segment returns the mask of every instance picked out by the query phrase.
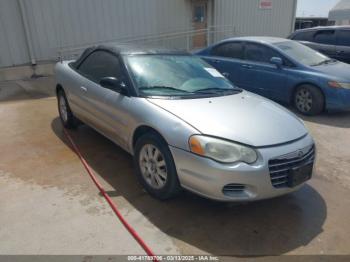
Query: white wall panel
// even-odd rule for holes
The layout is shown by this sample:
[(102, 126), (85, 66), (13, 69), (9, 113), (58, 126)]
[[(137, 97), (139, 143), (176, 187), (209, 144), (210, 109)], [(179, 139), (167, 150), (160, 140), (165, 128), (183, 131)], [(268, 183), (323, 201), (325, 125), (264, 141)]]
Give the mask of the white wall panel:
[(11, 0), (0, 0), (0, 67), (11, 66), (27, 63), (30, 61), (26, 44), (24, 31), (22, 22), (17, 1)]
[(296, 0), (272, 0), (272, 9), (259, 9), (259, 0), (215, 0), (214, 12), (215, 16), (214, 20), (216, 25), (235, 25), (235, 33), (240, 36), (266, 36), (287, 37), (291, 32), (294, 25), (294, 20), (296, 4)]
[[(58, 48), (90, 45), (95, 43), (119, 39), (135, 38), (144, 36), (191, 30), (192, 26), (192, 19), (191, 0), (25, 0), (23, 2), (28, 21), (28, 25), (36, 60), (41, 61), (56, 59)], [(273, 10), (262, 10), (258, 8), (259, 0), (207, 0), (214, 4), (213, 18), (213, 25), (233, 25), (237, 35), (262, 35), (285, 36), (291, 31), (293, 21), (295, 0), (273, 0)], [(0, 0), (0, 67), (28, 63), (30, 60), (26, 43), (24, 31), (17, 0)], [(182, 39), (171, 39), (157, 43), (171, 46), (186, 47), (183, 36)]]

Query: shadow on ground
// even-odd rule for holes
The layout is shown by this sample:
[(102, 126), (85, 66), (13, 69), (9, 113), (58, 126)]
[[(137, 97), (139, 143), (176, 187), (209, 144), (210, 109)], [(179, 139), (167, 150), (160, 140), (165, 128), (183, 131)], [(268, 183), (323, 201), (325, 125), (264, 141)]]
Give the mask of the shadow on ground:
[(0, 102), (10, 102), (24, 100), (38, 99), (55, 96), (55, 85), (53, 77), (43, 77), (41, 78), (24, 80), (12, 81), (8, 81), (0, 82)]
[(319, 124), (324, 125), (337, 127), (344, 128), (350, 128), (350, 112), (340, 112), (338, 113), (324, 113), (318, 116), (311, 117), (303, 116), (298, 116), (300, 117), (304, 120), (310, 122)]
[[(178, 198), (164, 202), (154, 199), (144, 192), (134, 176), (132, 157), (117, 146), (87, 126), (81, 126), (77, 131), (69, 131), (83, 156), (89, 164), (114, 190), (109, 193), (111, 197), (122, 196), (133, 206), (128, 208), (135, 208), (151, 221), (156, 227), (174, 239), (182, 253), (186, 253), (186, 246), (190, 245), (209, 253), (216, 255), (231, 255), (242, 256), (265, 255), (277, 255), (285, 253), (306, 245), (322, 232), (322, 227), (327, 216), (327, 208), (324, 199), (313, 187), (307, 185), (294, 194), (270, 200), (247, 204), (231, 204), (215, 202), (198, 197), (188, 192), (184, 192)], [(70, 147), (63, 133), (60, 121), (57, 117), (52, 123), (52, 129), (59, 138)]]
[(306, 116), (299, 113), (293, 108), (290, 106), (283, 105), (288, 109), (294, 113), (300, 118), (306, 121), (313, 123), (324, 125), (337, 127), (344, 128), (350, 128), (350, 112), (324, 112), (319, 115), (315, 116)]

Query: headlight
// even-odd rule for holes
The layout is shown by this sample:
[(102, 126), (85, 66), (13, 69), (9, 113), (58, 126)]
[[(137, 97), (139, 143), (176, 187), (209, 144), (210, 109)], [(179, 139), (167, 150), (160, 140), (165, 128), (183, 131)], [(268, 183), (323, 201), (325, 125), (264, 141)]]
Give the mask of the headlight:
[(329, 84), (328, 85), (333, 88), (341, 88), (350, 89), (350, 83), (343, 83), (335, 81), (331, 81), (327, 83)]
[(228, 163), (240, 162), (244, 162), (250, 164), (254, 163), (257, 159), (257, 155), (254, 149), (245, 146), (219, 139), (206, 136), (199, 135), (195, 135), (189, 138), (189, 143), (190, 149), (193, 153), (210, 158), (219, 162)]

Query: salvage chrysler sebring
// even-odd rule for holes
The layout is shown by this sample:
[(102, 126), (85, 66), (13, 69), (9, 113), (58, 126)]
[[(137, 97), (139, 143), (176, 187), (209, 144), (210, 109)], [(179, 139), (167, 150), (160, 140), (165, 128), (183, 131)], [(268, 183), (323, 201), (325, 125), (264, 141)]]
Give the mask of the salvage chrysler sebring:
[(315, 157), (315, 146), (312, 138), (301, 121), (296, 116), (277, 104), (259, 96), (237, 88), (215, 69), (199, 58), (177, 50), (139, 48), (127, 46), (98, 46), (87, 49), (77, 61), (64, 61), (57, 64), (55, 70), (57, 81), (57, 92), (59, 112), (62, 123), (67, 128), (74, 128), (80, 121), (92, 127), (134, 156), (137, 177), (140, 182), (151, 195), (160, 199), (170, 198), (184, 188), (208, 198), (224, 201), (250, 201), (275, 197), (295, 191), (311, 178)]

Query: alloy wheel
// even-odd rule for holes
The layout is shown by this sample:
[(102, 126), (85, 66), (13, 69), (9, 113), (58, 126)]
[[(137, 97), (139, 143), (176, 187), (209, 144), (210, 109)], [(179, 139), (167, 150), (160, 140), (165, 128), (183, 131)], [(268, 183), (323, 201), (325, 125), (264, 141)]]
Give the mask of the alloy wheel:
[(307, 89), (305, 88), (301, 88), (303, 89), (298, 90), (295, 99), (295, 104), (299, 111), (306, 113), (310, 111), (312, 107), (312, 103), (313, 103), (311, 92)]
[(167, 179), (167, 172), (166, 163), (164, 157), (159, 149), (155, 146), (150, 144), (145, 144), (142, 148), (140, 152), (139, 159), (139, 164), (142, 175), (145, 180), (151, 187), (155, 189), (159, 189), (163, 188), (166, 183)]

